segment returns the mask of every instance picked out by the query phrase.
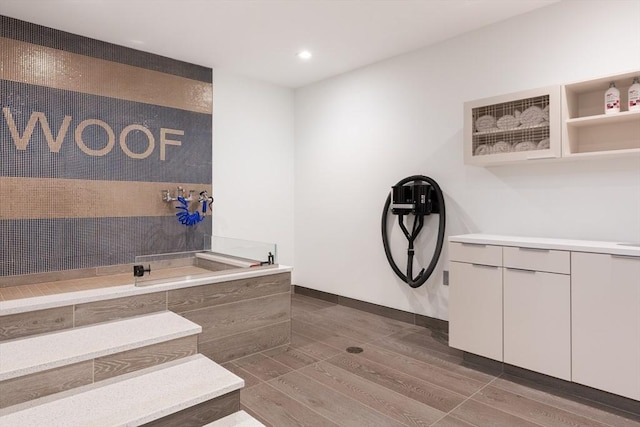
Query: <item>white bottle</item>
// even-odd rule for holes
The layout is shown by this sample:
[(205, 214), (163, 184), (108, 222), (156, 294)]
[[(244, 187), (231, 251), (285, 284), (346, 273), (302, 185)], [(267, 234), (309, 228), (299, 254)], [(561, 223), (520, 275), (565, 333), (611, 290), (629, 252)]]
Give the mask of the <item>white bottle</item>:
[(611, 81), (609, 88), (605, 93), (605, 114), (618, 113), (620, 112), (620, 94), (619, 90), (615, 87), (615, 83)]
[(620, 111), (620, 92), (613, 81), (609, 84), (609, 88), (604, 94), (604, 114), (619, 113)]
[(630, 87), (628, 91), (628, 111), (640, 111), (640, 83), (638, 77), (633, 79), (633, 83)]

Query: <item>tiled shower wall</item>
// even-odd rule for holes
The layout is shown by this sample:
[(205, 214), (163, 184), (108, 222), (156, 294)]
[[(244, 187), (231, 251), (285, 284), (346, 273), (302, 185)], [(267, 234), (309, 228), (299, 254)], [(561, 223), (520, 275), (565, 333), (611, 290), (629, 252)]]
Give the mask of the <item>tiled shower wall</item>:
[[(192, 227), (182, 226), (175, 216), (175, 204), (161, 201), (161, 190), (168, 189), (175, 195), (178, 186), (191, 190), (212, 192), (212, 70), (207, 68), (0, 16), (0, 255), (0, 285), (11, 285), (11, 276), (82, 269), (131, 263), (139, 255), (202, 249), (204, 235), (211, 235), (211, 217)], [(191, 202), (190, 210), (195, 211), (201, 205)]]

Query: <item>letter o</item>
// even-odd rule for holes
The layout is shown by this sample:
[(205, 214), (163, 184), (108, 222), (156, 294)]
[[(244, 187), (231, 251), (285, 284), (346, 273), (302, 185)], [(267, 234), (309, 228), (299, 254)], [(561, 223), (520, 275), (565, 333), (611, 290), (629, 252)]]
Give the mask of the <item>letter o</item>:
[[(75, 130), (75, 141), (79, 148), (86, 154), (94, 156), (103, 156), (109, 153), (115, 144), (115, 136), (113, 131), (109, 125), (103, 121), (95, 119), (89, 119), (81, 122)], [(96, 125), (102, 127), (107, 133), (108, 137), (108, 141), (106, 146), (98, 151), (87, 147), (83, 140), (82, 135), (85, 128), (91, 125)]]
[[(143, 159), (149, 156), (153, 152), (155, 145), (155, 140), (150, 130), (142, 125), (133, 124), (124, 128), (120, 134), (119, 141), (121, 148), (125, 154), (131, 158), (138, 159)], [(126, 143), (126, 139), (128, 134), (134, 130), (138, 130), (143, 132), (147, 136), (149, 144), (147, 148), (144, 152), (140, 153), (136, 153), (130, 150)]]

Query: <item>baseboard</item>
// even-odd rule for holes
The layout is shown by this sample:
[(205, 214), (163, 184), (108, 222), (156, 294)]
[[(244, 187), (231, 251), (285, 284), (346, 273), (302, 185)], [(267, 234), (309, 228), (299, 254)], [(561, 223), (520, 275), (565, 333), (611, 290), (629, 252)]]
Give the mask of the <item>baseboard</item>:
[(583, 385), (553, 377), (543, 374), (469, 353), (463, 352), (463, 358), (464, 362), (474, 368), (495, 375), (502, 373), (511, 381), (525, 380), (527, 385), (567, 398), (580, 401), (589, 404), (585, 401), (593, 401), (630, 414), (636, 417), (640, 416), (640, 406), (638, 401)]
[(443, 332), (448, 334), (448, 321), (443, 320), (388, 307), (326, 292), (308, 288), (292, 284), (294, 293), (307, 296), (336, 304), (341, 305), (378, 315), (407, 323), (416, 325)]

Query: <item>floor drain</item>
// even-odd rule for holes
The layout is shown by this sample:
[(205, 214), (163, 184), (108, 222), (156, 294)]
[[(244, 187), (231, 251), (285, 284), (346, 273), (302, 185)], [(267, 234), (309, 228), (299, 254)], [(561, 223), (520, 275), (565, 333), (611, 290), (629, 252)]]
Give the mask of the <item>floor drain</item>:
[(359, 353), (363, 352), (363, 349), (359, 347), (349, 347), (345, 350), (349, 353)]

